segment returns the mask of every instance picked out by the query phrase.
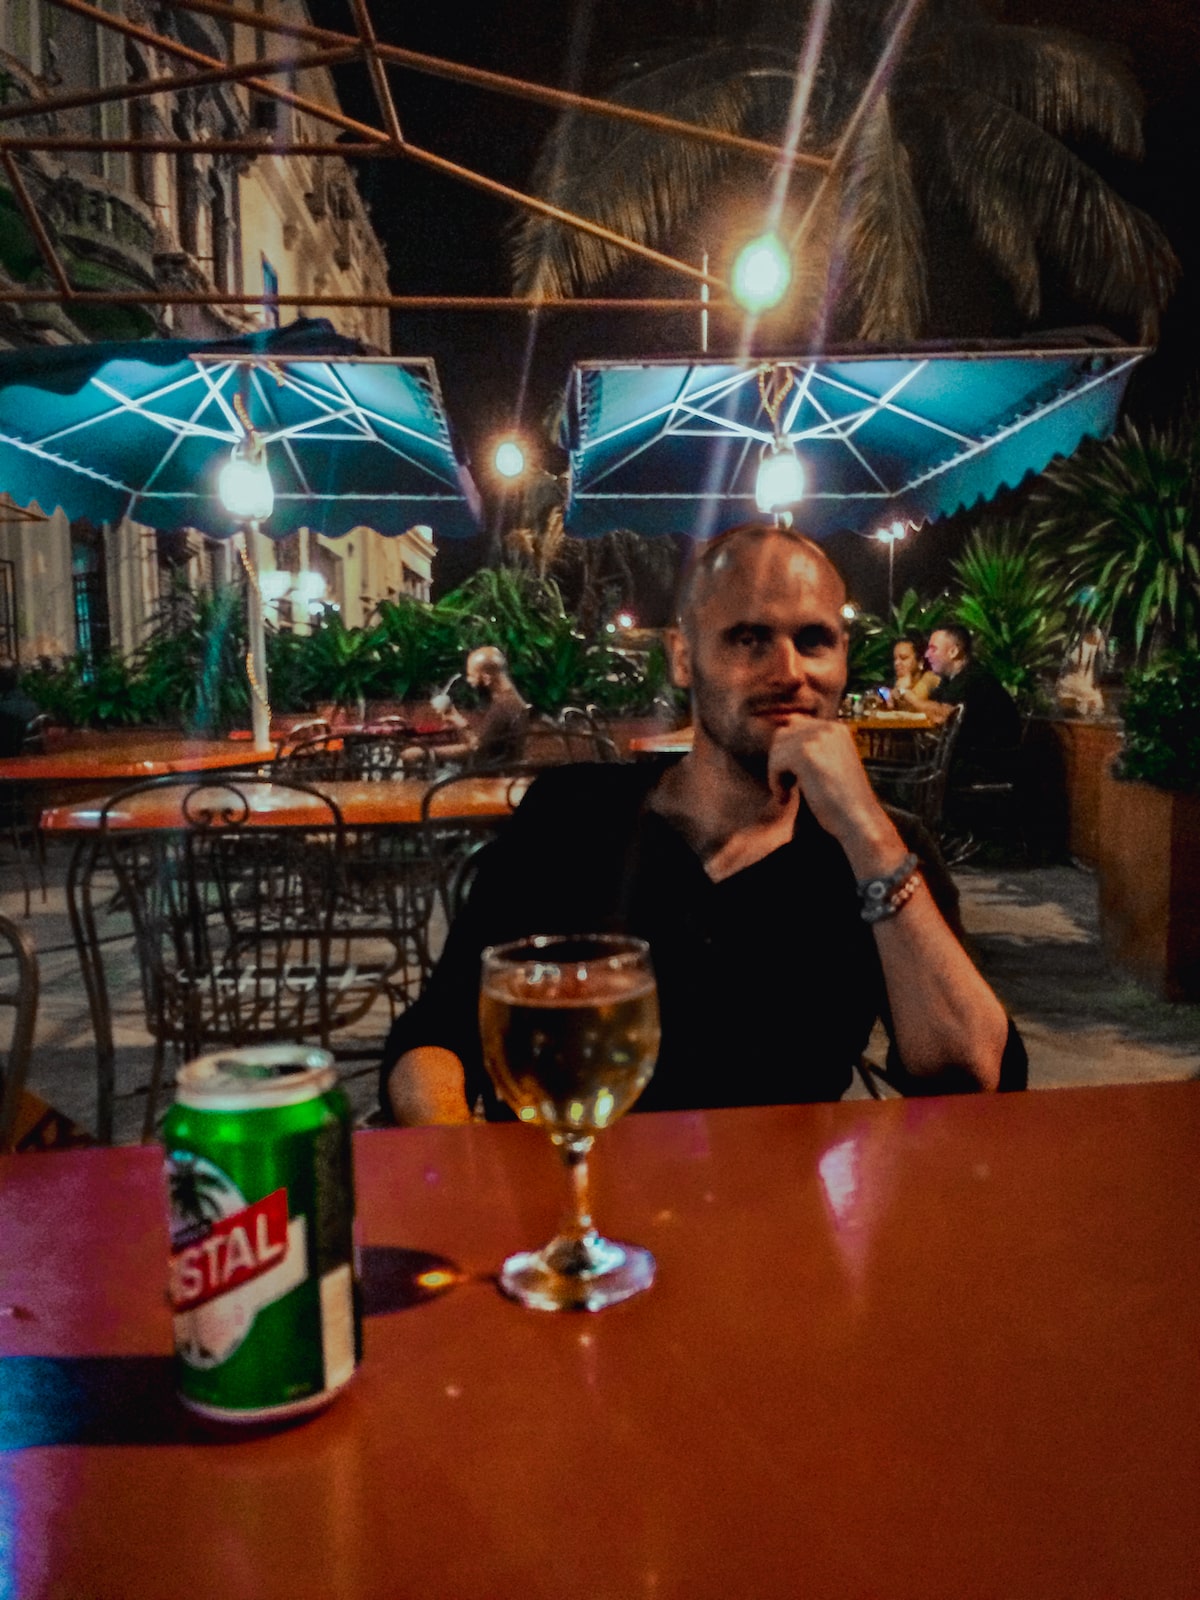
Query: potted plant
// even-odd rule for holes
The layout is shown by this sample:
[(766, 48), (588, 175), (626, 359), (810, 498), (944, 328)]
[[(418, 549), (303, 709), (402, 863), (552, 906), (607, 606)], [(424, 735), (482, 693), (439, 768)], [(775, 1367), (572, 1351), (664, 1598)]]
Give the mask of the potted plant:
[(1200, 649), (1163, 654), (1149, 667), (1131, 676), (1122, 706), (1124, 741), (1119, 759), (1100, 789), (1099, 866), (1101, 936), (1107, 957), (1169, 1000), (1200, 1000), (1200, 760)]

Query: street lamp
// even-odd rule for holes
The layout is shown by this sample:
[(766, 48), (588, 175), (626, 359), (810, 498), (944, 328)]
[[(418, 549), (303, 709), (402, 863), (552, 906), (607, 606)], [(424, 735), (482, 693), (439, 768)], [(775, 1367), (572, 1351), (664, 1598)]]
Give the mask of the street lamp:
[(252, 734), (255, 750), (266, 750), (270, 744), (270, 708), (268, 699), (263, 594), (252, 554), (252, 536), (259, 531), (259, 524), (271, 516), (274, 505), (274, 491), (266, 459), (265, 444), (251, 428), (234, 444), (230, 459), (219, 474), (218, 490), (225, 507), (244, 527), (237, 535), (239, 551), (249, 579), (248, 606), (249, 649), (245, 661), (251, 689)]
[(886, 543), (888, 550), (888, 600), (887, 615), (890, 620), (893, 613), (893, 584), (894, 552), (896, 543), (905, 538), (907, 529), (903, 522), (895, 521), (890, 528), (881, 529), (874, 534), (877, 540)]
[(787, 291), (791, 276), (791, 265), (786, 249), (774, 233), (768, 232), (747, 244), (736, 257), (731, 276), (731, 289), (734, 297), (743, 308), (752, 313), (770, 310), (780, 303)]
[(505, 439), (497, 445), (493, 458), (493, 465), (499, 475), (508, 479), (514, 479), (522, 475), (526, 466), (525, 454), (520, 444), (515, 439)]

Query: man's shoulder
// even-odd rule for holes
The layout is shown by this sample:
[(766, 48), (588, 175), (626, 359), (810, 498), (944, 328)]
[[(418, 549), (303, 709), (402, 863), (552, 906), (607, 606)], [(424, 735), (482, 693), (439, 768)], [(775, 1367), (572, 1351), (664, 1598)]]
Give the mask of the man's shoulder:
[(652, 762), (609, 762), (605, 763), (572, 763), (544, 768), (539, 772), (522, 803), (522, 808), (560, 807), (566, 804), (609, 811), (614, 805), (623, 803), (638, 807), (662, 774), (663, 764)]

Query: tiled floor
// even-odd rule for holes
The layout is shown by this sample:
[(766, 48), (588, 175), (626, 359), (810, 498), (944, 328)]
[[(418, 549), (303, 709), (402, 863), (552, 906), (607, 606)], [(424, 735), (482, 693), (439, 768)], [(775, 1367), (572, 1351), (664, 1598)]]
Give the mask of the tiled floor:
[[(963, 897), (964, 920), (981, 966), (1015, 1016), (1029, 1045), (1032, 1088), (1190, 1077), (1200, 1074), (1200, 1007), (1161, 1004), (1105, 967), (1098, 942), (1095, 879), (1079, 869), (1066, 866), (998, 871), (966, 868), (956, 874)], [(82, 1126), (95, 1126), (94, 1056), (86, 1003), (65, 909), (65, 849), (51, 849), (47, 901), (34, 892), (30, 922), (40, 955), (41, 1001), (29, 1086)], [(118, 1045), (117, 1139), (138, 1138), (151, 1053), (141, 1016), (138, 976), (129, 948), (120, 942), (107, 947)], [(358, 1118), (366, 1117), (376, 1106), (375, 1067), (369, 1060), (346, 1066), (345, 1082)], [(14, 874), (0, 862), (0, 910), (19, 918), (24, 905)], [(387, 1019), (382, 1015), (359, 1026), (359, 1036), (366, 1047), (381, 1038)]]

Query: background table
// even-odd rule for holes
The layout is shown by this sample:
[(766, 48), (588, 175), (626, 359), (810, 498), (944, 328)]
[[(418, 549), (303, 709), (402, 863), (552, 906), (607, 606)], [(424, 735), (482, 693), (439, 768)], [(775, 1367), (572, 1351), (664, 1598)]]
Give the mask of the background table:
[[(354, 834), (391, 830), (415, 830), (420, 824), (423, 798), (431, 786), (427, 778), (391, 781), (320, 782), (318, 793), (249, 780), (214, 778), (211, 789), (169, 785), (130, 796), (111, 816), (112, 825), (121, 831), (146, 832), (184, 828), (183, 797), (190, 794), (199, 806), (208, 794), (214, 807), (247, 805), (247, 825), (277, 828), (303, 828), (328, 822), (331, 814), (321, 795), (338, 804), (352, 846)], [(111, 1010), (98, 916), (111, 890), (96, 894), (93, 881), (104, 856), (100, 824), (105, 802), (101, 799), (78, 801), (43, 811), (40, 825), (45, 834), (71, 837), (74, 842), (66, 879), (68, 909), (95, 1041), (97, 1085), (97, 1134), (104, 1143), (111, 1140), (116, 1067)], [(434, 798), (431, 814), (440, 821), (475, 823), (506, 816), (527, 785), (526, 776), (463, 775)]]
[[(870, 716), (843, 719), (853, 730), (860, 745), (869, 749), (873, 736), (896, 733), (927, 731), (932, 726), (924, 714), (899, 711), (878, 713)], [(629, 742), (631, 752), (642, 755), (686, 753), (692, 749), (693, 730), (690, 725), (680, 729), (634, 736)]]
[[(131, 1149), (0, 1160), (0, 1371), (6, 1456), (0, 1458), (0, 1591), (20, 1596), (216, 1600), (385, 1596), (692, 1600), (816, 1596), (992, 1600), (1195, 1596), (1200, 1565), (1200, 1426), (1195, 1397), (1200, 1298), (1195, 1239), (1200, 1197), (1200, 1085), (1175, 1084), (1009, 1096), (629, 1117), (598, 1142), (596, 1214), (608, 1229), (654, 1249), (660, 1280), (648, 1294), (594, 1317), (527, 1312), (499, 1296), (489, 1279), (506, 1250), (542, 1241), (554, 1223), (561, 1183), (546, 1141), (521, 1126), (367, 1133), (355, 1138), (368, 1305), (365, 1365), (346, 1396), (303, 1427), (233, 1444), (211, 1444), (170, 1402), (161, 1179), (155, 1151)], [(417, 1282), (428, 1271), (450, 1274), (444, 1293)]]

